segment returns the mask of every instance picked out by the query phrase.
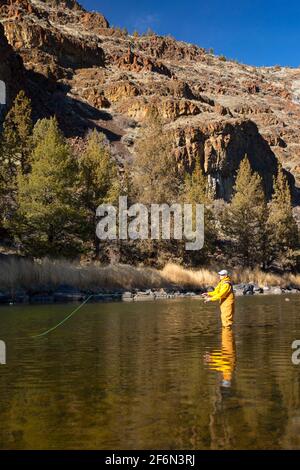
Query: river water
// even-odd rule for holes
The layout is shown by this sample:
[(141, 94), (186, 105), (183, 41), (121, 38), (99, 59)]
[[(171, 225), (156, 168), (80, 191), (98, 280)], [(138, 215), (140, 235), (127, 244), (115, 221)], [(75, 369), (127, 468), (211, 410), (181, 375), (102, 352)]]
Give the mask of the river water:
[(287, 301), (285, 296), (259, 296), (238, 298), (234, 331), (222, 331), (217, 304), (204, 304), (199, 300), (172, 300), (152, 302), (87, 304), (66, 323), (45, 337), (31, 338), (35, 334), (52, 327), (72, 311), (75, 305), (27, 306), (0, 307), (0, 339), (6, 342), (7, 365), (0, 365), (0, 449), (270, 449), (300, 449), (300, 366), (292, 363), (292, 342), (300, 337), (300, 295), (290, 295)]

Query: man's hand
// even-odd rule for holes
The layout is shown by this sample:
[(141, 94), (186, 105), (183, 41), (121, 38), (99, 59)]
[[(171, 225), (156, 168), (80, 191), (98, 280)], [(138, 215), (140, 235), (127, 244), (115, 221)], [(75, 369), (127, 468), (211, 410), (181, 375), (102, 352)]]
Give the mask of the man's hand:
[(208, 293), (206, 292), (200, 295), (203, 297), (208, 297)]
[(209, 353), (205, 353), (203, 356), (204, 363), (207, 364), (210, 362), (210, 355)]
[(211, 302), (211, 298), (207, 296), (204, 301), (204, 303), (206, 303)]

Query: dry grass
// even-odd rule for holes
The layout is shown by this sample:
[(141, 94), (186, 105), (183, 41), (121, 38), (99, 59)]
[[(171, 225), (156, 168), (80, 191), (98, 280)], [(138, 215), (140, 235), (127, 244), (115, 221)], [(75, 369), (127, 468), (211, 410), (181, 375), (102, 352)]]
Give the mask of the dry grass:
[[(198, 270), (194, 270), (186, 269), (180, 266), (172, 264), (168, 264), (161, 272), (162, 276), (172, 283), (186, 287), (202, 287), (215, 285), (218, 280), (217, 274), (213, 271), (208, 269), (202, 268)], [(232, 279), (235, 284), (244, 283), (252, 283), (257, 284), (262, 287), (265, 286), (276, 286), (285, 287), (289, 285), (293, 285), (296, 287), (300, 288), (300, 274), (295, 275), (287, 273), (282, 276), (271, 273), (264, 272), (256, 268), (252, 270), (248, 269), (235, 269), (232, 273)]]
[(233, 282), (238, 283), (254, 283), (263, 286), (269, 285), (274, 286), (283, 286), (283, 279), (282, 277), (272, 273), (267, 273), (257, 269), (252, 270), (248, 269), (236, 269), (232, 274)]
[[(232, 273), (232, 279), (235, 284), (246, 283), (252, 283), (257, 284), (262, 287), (265, 286), (276, 286), (285, 287), (292, 284), (296, 287), (300, 288), (300, 274), (295, 274), (297, 275), (287, 273), (282, 276), (276, 274), (263, 272), (259, 269), (235, 269)], [(218, 281), (218, 275), (213, 271), (202, 268), (197, 270), (185, 269), (180, 266), (172, 264), (168, 264), (161, 272), (162, 275), (171, 282), (184, 286), (195, 287), (201, 287), (213, 285)]]
[[(61, 284), (68, 284), (80, 289), (93, 290), (100, 288), (109, 290), (122, 289), (143, 289), (168, 287), (174, 285), (189, 288), (200, 288), (215, 285), (218, 279), (216, 273), (211, 270), (203, 268), (196, 270), (186, 269), (176, 264), (167, 264), (163, 270), (159, 271), (154, 269), (142, 267), (135, 267), (127, 265), (117, 265), (101, 266), (97, 265), (81, 266), (77, 264), (65, 261), (53, 261), (46, 259), (34, 263), (25, 259), (10, 259), (0, 264), (0, 290), (8, 290), (13, 291), (19, 288), (31, 290), (41, 287), (55, 287)], [(286, 274), (282, 276), (263, 272), (259, 270), (239, 269), (232, 273), (234, 283), (245, 283), (252, 282), (262, 286), (279, 286), (284, 287), (291, 284), (300, 288), (300, 275)]]
[(214, 285), (218, 280), (218, 276), (214, 273), (204, 268), (197, 270), (186, 269), (178, 265), (172, 264), (167, 264), (161, 272), (162, 276), (171, 283), (182, 286), (187, 287), (204, 287), (210, 285)]
[(166, 281), (157, 270), (146, 268), (138, 268), (127, 265), (112, 265), (102, 267), (97, 265), (83, 266), (65, 261), (51, 261), (47, 259), (33, 263), (28, 260), (20, 260), (12, 259), (1, 263), (0, 268), (0, 288), (12, 290), (18, 288), (22, 288), (29, 290), (42, 286), (57, 286), (61, 284), (66, 284), (71, 285), (80, 289), (112, 289), (154, 288), (166, 286)]
[(281, 276), (276, 274), (260, 271), (262, 270), (256, 269), (252, 270), (248, 269), (238, 269), (233, 272), (232, 278), (235, 283), (254, 283), (260, 286), (276, 286), (285, 287), (292, 284), (299, 288), (300, 286), (300, 275), (295, 275), (288, 273)]

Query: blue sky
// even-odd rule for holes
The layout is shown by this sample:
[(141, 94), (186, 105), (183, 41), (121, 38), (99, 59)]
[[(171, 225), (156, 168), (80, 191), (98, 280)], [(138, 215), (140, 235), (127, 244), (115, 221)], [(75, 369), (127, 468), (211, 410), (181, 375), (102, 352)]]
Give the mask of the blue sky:
[(150, 28), (159, 34), (170, 34), (178, 39), (193, 43), (206, 48), (213, 48), (216, 54), (223, 54), (229, 58), (236, 59), (244, 63), (256, 65), (286, 65), (299, 67), (300, 63), (300, 57), (298, 53), (300, 40), (300, 0), (283, 0), (197, 0), (193, 1), (183, 0), (78, 0), (86, 9), (98, 11), (106, 16), (111, 25), (125, 27), (131, 32), (135, 30), (142, 32)]

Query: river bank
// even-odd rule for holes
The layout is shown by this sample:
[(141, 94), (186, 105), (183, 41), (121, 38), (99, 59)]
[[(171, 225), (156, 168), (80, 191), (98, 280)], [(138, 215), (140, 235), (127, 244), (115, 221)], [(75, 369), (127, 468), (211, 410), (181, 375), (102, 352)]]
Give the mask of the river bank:
[[(100, 266), (95, 264), (86, 266), (63, 261), (42, 260), (34, 261), (23, 258), (8, 257), (2, 258), (0, 264), (0, 304), (29, 303), (37, 304), (42, 303), (81, 302), (90, 297), (90, 302), (121, 301), (129, 302), (140, 301), (153, 301), (161, 299), (171, 299), (185, 297), (198, 298), (201, 293), (212, 288), (218, 281), (218, 277), (213, 269), (204, 268), (192, 270), (173, 264), (168, 264), (161, 270), (145, 267), (137, 267), (126, 265), (118, 265)], [(300, 275), (289, 274), (279, 275), (263, 272), (259, 269), (251, 270), (233, 270), (232, 277), (236, 295), (256, 295), (300, 293)]]
[[(201, 299), (201, 293), (212, 288), (210, 285), (207, 289), (199, 289), (191, 291), (179, 287), (176, 289), (145, 290), (121, 291), (100, 291), (97, 293), (84, 292), (67, 285), (63, 285), (54, 292), (39, 292), (32, 294), (19, 290), (12, 294), (0, 292), (0, 304), (49, 304), (75, 302), (83, 302), (88, 299), (91, 302), (114, 302), (119, 301), (127, 302), (152, 301), (182, 298)], [(251, 295), (259, 296), (270, 295), (275, 295), (300, 294), (300, 290), (292, 288), (282, 288), (274, 286), (266, 286), (263, 288), (251, 284), (234, 286), (234, 291), (236, 296)]]

